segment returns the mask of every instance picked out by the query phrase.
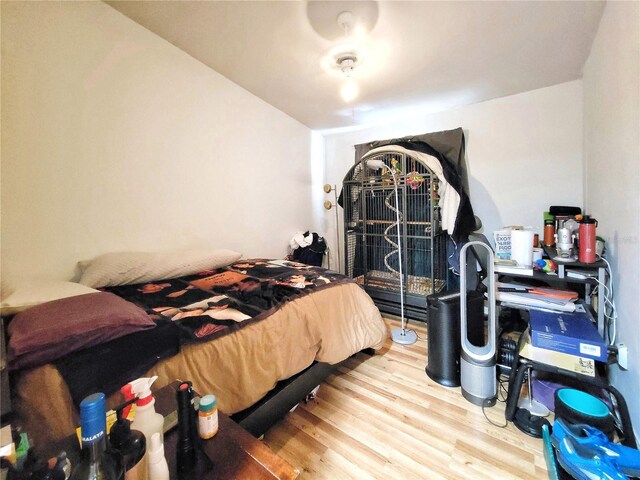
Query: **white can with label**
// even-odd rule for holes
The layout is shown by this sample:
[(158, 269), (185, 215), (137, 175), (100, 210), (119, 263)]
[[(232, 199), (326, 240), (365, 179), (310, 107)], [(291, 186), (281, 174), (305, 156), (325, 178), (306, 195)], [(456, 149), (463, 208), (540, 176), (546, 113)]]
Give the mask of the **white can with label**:
[(500, 230), (494, 231), (495, 251), (495, 255), (496, 259), (505, 260), (511, 259), (511, 234), (512, 228), (508, 227), (504, 227), (504, 228)]

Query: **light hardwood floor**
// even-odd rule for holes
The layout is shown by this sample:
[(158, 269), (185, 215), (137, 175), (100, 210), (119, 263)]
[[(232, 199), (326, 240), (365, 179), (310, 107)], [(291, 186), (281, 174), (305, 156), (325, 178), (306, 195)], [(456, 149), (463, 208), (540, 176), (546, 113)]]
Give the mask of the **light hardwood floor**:
[[(427, 355), (426, 330), (423, 323), (412, 321), (409, 326), (415, 329), (421, 339), (412, 346), (396, 345), (388, 339), (383, 349), (373, 356), (361, 353), (352, 358), (322, 385), (315, 400), (300, 406), (267, 432), (264, 441), (277, 453), (301, 472), (300, 479), (439, 479), (546, 479), (547, 474), (542, 448), (542, 441), (523, 434), (510, 423), (505, 429), (493, 426), (484, 417), (481, 409), (466, 401), (458, 388), (447, 388), (431, 380), (426, 374)], [(498, 403), (495, 407), (486, 409), (487, 416), (495, 423), (504, 424), (504, 403)], [(399, 322), (386, 317), (388, 328), (398, 327)]]

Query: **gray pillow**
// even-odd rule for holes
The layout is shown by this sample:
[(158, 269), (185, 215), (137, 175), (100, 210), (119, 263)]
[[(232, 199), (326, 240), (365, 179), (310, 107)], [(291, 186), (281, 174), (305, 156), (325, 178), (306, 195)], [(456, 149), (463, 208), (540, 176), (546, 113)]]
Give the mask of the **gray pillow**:
[(101, 255), (92, 260), (79, 262), (78, 266), (81, 272), (80, 284), (95, 288), (142, 283), (190, 275), (203, 271), (224, 267), (241, 258), (241, 253), (225, 249), (206, 249), (191, 249), (168, 252), (151, 253), (147, 252), (114, 252)]

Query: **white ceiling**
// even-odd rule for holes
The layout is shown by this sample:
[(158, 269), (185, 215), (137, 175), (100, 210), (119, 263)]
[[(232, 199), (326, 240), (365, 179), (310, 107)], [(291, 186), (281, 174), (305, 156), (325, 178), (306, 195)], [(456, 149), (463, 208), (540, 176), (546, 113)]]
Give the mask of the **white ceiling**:
[[(111, 6), (270, 104), (313, 129), (328, 129), (375, 123), (409, 108), (418, 108), (423, 112), (432, 112), (544, 87), (580, 78), (604, 7), (604, 1), (384, 1), (378, 2), (306, 1), (107, 1)], [(346, 41), (335, 19), (343, 10), (350, 10), (371, 29), (358, 43), (367, 54), (353, 75), (360, 87), (360, 96), (348, 105), (338, 94), (342, 79), (337, 69), (327, 70), (322, 59), (331, 48)]]

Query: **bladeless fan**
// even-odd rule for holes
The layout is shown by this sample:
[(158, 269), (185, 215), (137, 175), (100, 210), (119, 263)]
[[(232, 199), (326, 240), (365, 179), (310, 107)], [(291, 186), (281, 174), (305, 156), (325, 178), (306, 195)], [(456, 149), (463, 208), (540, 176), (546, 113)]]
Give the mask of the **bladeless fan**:
[[(478, 241), (471, 241), (464, 245), (460, 252), (460, 286), (461, 356), (460, 361), (461, 389), (463, 397), (472, 403), (479, 406), (493, 406), (496, 401), (497, 388), (496, 375), (497, 330), (493, 252), (490, 246)], [(489, 283), (488, 288), (488, 332), (486, 345), (478, 346), (473, 344), (469, 341), (467, 315), (467, 280), (466, 276), (467, 254), (468, 247), (481, 247), (487, 250), (487, 266)]]

